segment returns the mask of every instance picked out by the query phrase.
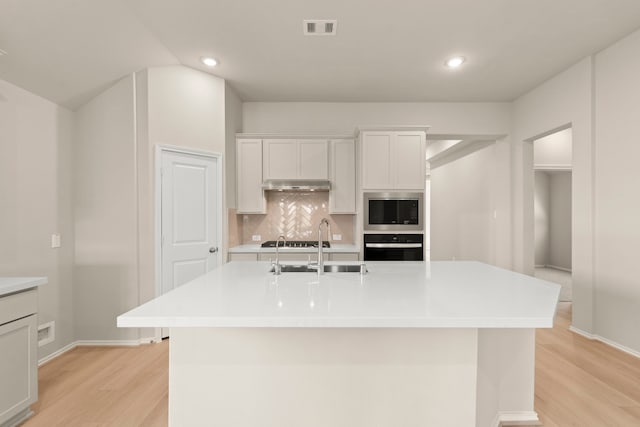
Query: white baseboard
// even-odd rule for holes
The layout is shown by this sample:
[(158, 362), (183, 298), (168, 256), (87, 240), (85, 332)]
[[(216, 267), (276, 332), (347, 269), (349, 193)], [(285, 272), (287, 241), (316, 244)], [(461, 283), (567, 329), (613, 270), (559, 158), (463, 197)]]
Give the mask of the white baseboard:
[(569, 326), (569, 330), (588, 339), (598, 341), (608, 345), (621, 351), (636, 357), (640, 359), (640, 352), (598, 335), (589, 333), (573, 326)]
[(75, 341), (52, 353), (44, 357), (38, 361), (38, 366), (41, 366), (69, 351), (79, 346), (136, 346), (154, 343), (155, 342), (159, 342), (153, 337), (146, 337), (136, 340), (81, 340)]
[(50, 361), (75, 348), (77, 346), (77, 342), (73, 342), (52, 353), (44, 357), (38, 361), (38, 366), (41, 366)]
[(573, 271), (570, 269), (558, 266), (552, 265), (546, 265), (547, 268), (551, 268), (567, 272), (571, 273)]
[(548, 264), (543, 264), (539, 265), (534, 265), (534, 268), (550, 268), (567, 272), (571, 273), (573, 271), (570, 269), (566, 268)]
[(500, 427), (524, 425), (528, 426), (533, 425), (542, 425), (535, 411), (500, 411), (496, 416), (492, 425), (492, 427)]
[(78, 346), (137, 346), (142, 344), (141, 339), (137, 339), (135, 340), (80, 340), (76, 341)]

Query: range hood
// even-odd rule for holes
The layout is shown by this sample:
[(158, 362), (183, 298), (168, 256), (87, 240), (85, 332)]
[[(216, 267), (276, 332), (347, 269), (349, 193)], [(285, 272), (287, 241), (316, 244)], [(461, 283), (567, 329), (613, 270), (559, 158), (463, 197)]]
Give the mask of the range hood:
[(330, 181), (326, 180), (266, 180), (262, 188), (267, 191), (329, 191), (331, 187)]

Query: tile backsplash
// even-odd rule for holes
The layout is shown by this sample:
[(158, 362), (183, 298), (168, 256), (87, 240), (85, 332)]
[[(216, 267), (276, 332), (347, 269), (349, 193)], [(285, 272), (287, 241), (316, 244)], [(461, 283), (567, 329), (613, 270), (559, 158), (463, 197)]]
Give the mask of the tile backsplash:
[[(252, 244), (252, 235), (261, 235), (261, 241), (274, 240), (280, 235), (284, 235), (287, 240), (316, 240), (318, 235), (318, 226), (322, 218), (327, 218), (330, 222), (332, 234), (342, 234), (342, 240), (333, 243), (354, 244), (353, 233), (355, 215), (329, 215), (328, 192), (267, 192), (267, 215), (236, 215), (233, 226), (231, 217), (229, 222), (230, 242), (231, 244), (231, 235), (241, 236), (241, 244)], [(323, 239), (326, 239), (326, 232), (323, 228)]]

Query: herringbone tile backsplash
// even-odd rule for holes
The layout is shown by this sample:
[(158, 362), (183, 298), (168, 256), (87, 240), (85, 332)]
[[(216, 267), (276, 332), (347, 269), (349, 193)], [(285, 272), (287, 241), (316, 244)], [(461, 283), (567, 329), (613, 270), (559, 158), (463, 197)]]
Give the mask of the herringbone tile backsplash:
[[(322, 192), (267, 192), (267, 215), (238, 215), (237, 222), (242, 240), (242, 244), (257, 243), (252, 241), (252, 235), (261, 234), (262, 241), (269, 240), (274, 240), (280, 235), (284, 235), (287, 240), (317, 240), (318, 226), (322, 218), (327, 218), (331, 225), (331, 234), (342, 234), (342, 241), (333, 243), (341, 243), (350, 244), (354, 243), (353, 236), (355, 215), (328, 215), (328, 193)], [(327, 238), (323, 228), (323, 240)]]

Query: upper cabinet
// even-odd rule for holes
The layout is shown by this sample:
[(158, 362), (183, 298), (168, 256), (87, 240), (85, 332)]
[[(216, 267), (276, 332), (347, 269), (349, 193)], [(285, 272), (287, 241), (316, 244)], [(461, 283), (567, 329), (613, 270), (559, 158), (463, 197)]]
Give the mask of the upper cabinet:
[(425, 160), (426, 136), (424, 131), (415, 131), (362, 131), (361, 136), (361, 142), (362, 190), (424, 190), (425, 184)]
[(356, 214), (356, 173), (355, 169), (356, 159), (355, 141), (352, 139), (337, 139), (330, 141), (330, 170), (331, 190), (329, 196), (329, 211), (333, 214)]
[(266, 213), (266, 203), (263, 189), (262, 188), (263, 180), (262, 176), (263, 172), (262, 168), (263, 164), (263, 148), (261, 139), (237, 139), (237, 162), (236, 166), (237, 174), (237, 213)]
[(284, 179), (329, 179), (329, 169), (328, 164), (329, 156), (328, 141), (316, 139), (265, 139), (263, 143), (263, 180)]

